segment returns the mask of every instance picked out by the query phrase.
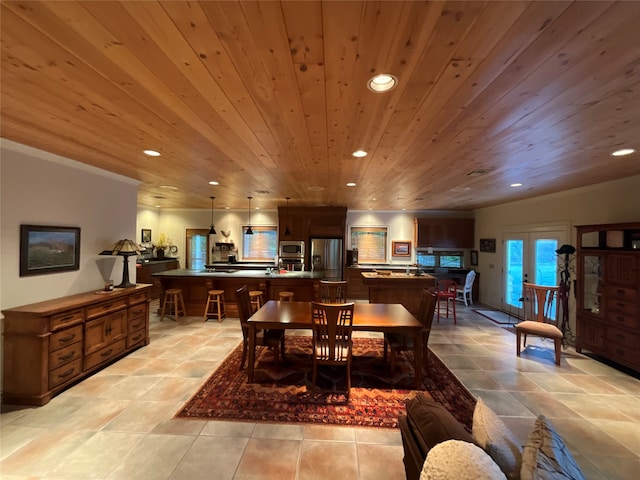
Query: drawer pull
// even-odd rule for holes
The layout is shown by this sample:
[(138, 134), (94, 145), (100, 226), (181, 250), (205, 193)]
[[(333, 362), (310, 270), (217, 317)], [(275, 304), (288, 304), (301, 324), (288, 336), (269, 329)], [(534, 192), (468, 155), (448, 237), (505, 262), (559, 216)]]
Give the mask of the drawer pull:
[(140, 328), (140, 327), (142, 324), (142, 322), (138, 322), (136, 323), (132, 323), (132, 328), (136, 329)]
[(73, 374), (74, 372), (74, 368), (71, 368), (65, 372), (58, 375), (58, 378), (63, 379)]
[(132, 337), (132, 342), (135, 342), (141, 339), (142, 337), (142, 335), (140, 334), (134, 337)]
[(61, 361), (65, 361), (70, 359), (74, 357), (75, 356), (75, 352), (71, 352), (68, 354), (63, 356), (59, 356), (58, 359)]
[(101, 357), (105, 357), (110, 356), (113, 351), (113, 349), (108, 349), (110, 350), (101, 353)]
[(69, 315), (60, 319), (60, 322), (67, 322), (73, 319), (74, 319), (74, 315), (72, 314), (73, 315)]
[(625, 318), (621, 316), (618, 316), (617, 315), (616, 320), (620, 322), (624, 322)]
[(59, 338), (59, 342), (62, 343), (66, 343), (72, 341), (75, 337), (76, 335), (74, 334), (72, 334), (67, 337), (61, 338)]
[(102, 307), (103, 310), (107, 310), (111, 308), (112, 308), (113, 304), (111, 303), (104, 305)]

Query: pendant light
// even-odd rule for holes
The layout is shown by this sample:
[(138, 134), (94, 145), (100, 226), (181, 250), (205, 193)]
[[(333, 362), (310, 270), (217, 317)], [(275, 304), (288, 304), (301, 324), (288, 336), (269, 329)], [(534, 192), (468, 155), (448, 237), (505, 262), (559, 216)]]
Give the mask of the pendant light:
[(247, 234), (245, 235), (253, 235), (253, 232), (251, 226), (251, 201), (252, 197), (250, 196), (246, 197), (249, 199), (249, 224), (247, 229), (245, 233)]
[(213, 216), (214, 208), (214, 201), (215, 197), (213, 196), (211, 196), (211, 225), (210, 229), (208, 233), (210, 235), (214, 235), (217, 233), (214, 226)]
[(288, 219), (289, 207), (289, 203), (290, 197), (286, 197), (287, 204), (286, 209), (286, 214), (285, 223), (286, 227), (284, 232), (284, 236), (289, 236), (292, 234), (291, 233), (288, 226)]

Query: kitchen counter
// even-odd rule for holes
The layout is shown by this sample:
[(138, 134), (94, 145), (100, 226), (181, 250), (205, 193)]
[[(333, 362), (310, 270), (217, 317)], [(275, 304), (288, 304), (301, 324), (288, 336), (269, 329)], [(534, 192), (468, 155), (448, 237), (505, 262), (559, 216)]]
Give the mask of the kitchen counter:
[(223, 290), (227, 313), (227, 317), (237, 317), (236, 290), (245, 285), (251, 290), (259, 290), (264, 292), (263, 296), (264, 302), (271, 299), (278, 300), (280, 291), (289, 291), (294, 292), (294, 300), (309, 301), (320, 299), (320, 281), (323, 277), (322, 272), (294, 271), (288, 271), (282, 274), (276, 273), (266, 275), (266, 269), (256, 270), (238, 270), (225, 268), (225, 271), (196, 271), (184, 269), (172, 270), (154, 274), (153, 277), (159, 279), (162, 288), (161, 307), (164, 297), (164, 292), (170, 288), (181, 288), (183, 295), (187, 316), (204, 316), (208, 290), (214, 289)]
[(423, 290), (435, 291), (436, 278), (427, 274), (419, 276), (412, 274), (407, 275), (405, 272), (392, 272), (387, 275), (381, 275), (375, 272), (360, 272), (364, 284), (369, 289), (369, 303), (400, 303), (406, 307), (413, 315), (417, 315)]

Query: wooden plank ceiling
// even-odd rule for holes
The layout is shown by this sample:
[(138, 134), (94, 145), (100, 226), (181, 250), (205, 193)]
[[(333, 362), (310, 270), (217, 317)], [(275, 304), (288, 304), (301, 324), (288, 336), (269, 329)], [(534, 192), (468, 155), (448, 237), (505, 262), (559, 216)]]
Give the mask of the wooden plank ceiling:
[[(624, 146), (640, 150), (640, 2), (473, 1), (463, 2), (339, 1), (67, 2), (2, 1), (1, 8), (1, 137), (140, 180), (139, 205), (209, 209), (214, 194), (217, 207), (247, 208), (247, 196), (253, 196), (252, 207), (277, 208), (290, 196), (290, 206), (345, 206), (351, 209), (472, 209), (640, 174), (640, 154), (615, 159), (609, 153)], [(382, 94), (367, 90), (366, 81), (376, 73), (391, 73), (399, 79), (397, 88)], [(360, 160), (350, 155), (358, 148), (370, 153)], [(158, 159), (143, 155), (144, 148), (160, 151)]]

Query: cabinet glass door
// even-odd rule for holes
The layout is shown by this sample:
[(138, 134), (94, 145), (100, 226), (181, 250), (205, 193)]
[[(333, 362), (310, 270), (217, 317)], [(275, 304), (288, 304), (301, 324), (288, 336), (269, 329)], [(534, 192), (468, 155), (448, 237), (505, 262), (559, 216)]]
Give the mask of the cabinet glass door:
[(595, 314), (600, 314), (601, 286), (602, 260), (599, 255), (584, 255), (583, 262), (582, 309)]

